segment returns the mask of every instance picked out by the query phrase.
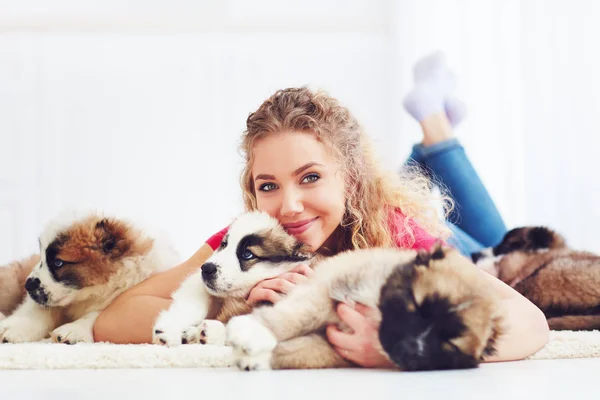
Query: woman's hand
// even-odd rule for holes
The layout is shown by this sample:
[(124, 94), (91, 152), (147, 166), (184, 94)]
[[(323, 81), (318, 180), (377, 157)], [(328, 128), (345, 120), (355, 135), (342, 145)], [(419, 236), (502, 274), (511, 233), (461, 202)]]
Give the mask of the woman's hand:
[(340, 319), (350, 327), (353, 333), (345, 333), (341, 331), (334, 325), (329, 325), (326, 332), (328, 340), (338, 353), (344, 358), (360, 366), (368, 368), (394, 368), (395, 366), (383, 353), (378, 335), (378, 328), (379, 324), (371, 316), (373, 312), (371, 309), (361, 304), (357, 304), (354, 308), (346, 304), (341, 303), (337, 309), (337, 313)]
[(265, 301), (275, 304), (277, 302), (294, 288), (296, 284), (301, 283), (313, 277), (315, 273), (312, 268), (305, 264), (301, 264), (290, 271), (275, 278), (264, 280), (257, 284), (250, 292), (247, 301), (250, 305), (254, 305), (260, 302)]

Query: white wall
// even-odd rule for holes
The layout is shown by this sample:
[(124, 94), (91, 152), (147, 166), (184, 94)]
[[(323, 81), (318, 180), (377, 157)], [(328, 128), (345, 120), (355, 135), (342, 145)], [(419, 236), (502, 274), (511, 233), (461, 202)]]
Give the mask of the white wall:
[[(600, 3), (586, 0), (502, 0), (411, 0), (395, 2), (395, 34), (398, 41), (397, 51), (403, 65), (411, 65), (424, 54), (436, 49), (443, 49), (460, 77), (459, 90), (469, 106), (469, 116), (456, 132), (505, 219), (508, 227), (527, 224), (545, 224), (562, 232), (572, 246), (600, 252), (600, 207), (600, 185), (597, 174), (600, 169), (600, 130), (598, 120), (600, 113), (600, 27), (597, 22), (600, 17)], [(401, 148), (409, 145), (414, 137), (404, 134), (416, 130), (415, 122), (403, 116), (400, 122), (402, 137)], [(410, 82), (410, 69), (404, 68), (397, 84), (403, 93)]]
[(386, 166), (397, 168), (420, 137), (418, 126), (401, 108), (402, 98), (411, 85), (412, 63), (434, 49), (443, 49), (460, 77), (460, 89), (469, 107), (469, 118), (456, 130), (508, 224), (544, 223), (561, 230), (575, 246), (600, 249), (595, 228), (600, 222), (596, 201), (600, 193), (595, 173), (598, 169), (598, 127), (600, 81), (594, 72), (600, 70), (597, 20), (600, 10), (590, 1), (531, 2), (480, 0), (374, 0), (246, 1), (83, 1), (0, 0), (0, 263), (33, 252), (41, 225), (66, 206), (95, 207), (143, 218), (168, 230), (185, 256), (191, 254), (210, 234), (224, 226), (242, 207), (237, 179), (241, 163), (236, 147), (247, 115), (277, 88), (306, 84), (328, 90), (352, 108), (376, 141)]
[[(389, 132), (390, 120), (388, 77), (389, 36), (385, 30), (385, 2), (349, 1), (341, 14), (333, 2), (312, 2), (322, 13), (305, 13), (300, 21), (295, 16), (296, 10), (272, 1), (262, 3), (269, 6), (266, 14), (245, 2), (177, 2), (149, 1), (128, 10), (120, 2), (86, 3), (59, 0), (46, 10), (43, 1), (19, 3), (1, 2), (0, 34), (0, 179), (2, 192), (0, 205), (0, 260), (8, 260), (34, 250), (41, 225), (65, 207), (94, 207), (146, 219), (169, 230), (183, 254), (190, 255), (211, 234), (225, 226), (242, 207), (238, 179), (242, 160), (236, 149), (247, 115), (277, 88), (307, 84), (327, 89), (353, 107), (377, 140)], [(385, 142), (380, 148), (390, 154)]]

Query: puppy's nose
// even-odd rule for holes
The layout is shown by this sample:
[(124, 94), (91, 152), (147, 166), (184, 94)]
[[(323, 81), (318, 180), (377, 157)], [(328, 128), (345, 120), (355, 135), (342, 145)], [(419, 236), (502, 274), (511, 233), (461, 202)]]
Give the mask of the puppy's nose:
[(400, 341), (398, 344), (401, 348), (403, 350), (404, 354), (410, 357), (417, 357), (423, 355), (424, 347), (424, 343), (414, 338), (407, 338)]
[(217, 266), (213, 263), (206, 263), (201, 267), (202, 271), (202, 276), (204, 280), (209, 281), (215, 278), (217, 270)]
[(479, 252), (475, 253), (472, 253), (471, 256), (473, 263), (477, 263), (477, 262), (482, 256), (483, 255)]
[(26, 281), (25, 287), (28, 292), (33, 291), (39, 289), (40, 285), (41, 282), (40, 282), (39, 278), (28, 278)]

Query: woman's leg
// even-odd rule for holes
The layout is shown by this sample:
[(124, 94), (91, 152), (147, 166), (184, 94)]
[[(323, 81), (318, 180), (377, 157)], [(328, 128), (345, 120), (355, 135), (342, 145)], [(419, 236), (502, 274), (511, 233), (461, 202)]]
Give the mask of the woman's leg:
[(430, 144), (426, 146), (422, 144), (415, 145), (413, 150), (421, 160), (435, 180), (439, 181), (449, 192), (455, 203), (455, 207), (448, 220), (486, 247), (493, 246), (499, 243), (507, 230), (504, 222), (491, 197), (466, 154), (465, 150), (457, 139), (453, 137), (445, 116), (441, 114), (435, 114), (425, 118), (421, 123), (425, 135), (429, 136)]
[[(424, 172), (445, 187), (455, 202), (455, 207), (449, 217), (450, 222), (457, 225), (452, 228), (457, 240), (461, 238), (466, 249), (475, 248), (477, 244), (486, 247), (498, 244), (506, 232), (506, 227), (493, 201), (467, 156), (463, 147), (454, 136), (452, 128), (460, 123), (466, 112), (462, 103), (458, 107), (455, 103), (460, 100), (451, 92), (455, 82), (447, 82), (454, 77), (447, 69), (442, 58), (438, 56), (424, 59), (415, 68), (416, 87), (405, 97), (404, 105), (409, 114), (419, 121), (423, 130), (423, 142), (414, 146), (406, 165), (418, 164)], [(451, 109), (461, 108), (461, 112), (450, 113)], [(469, 242), (467, 235), (472, 237)]]

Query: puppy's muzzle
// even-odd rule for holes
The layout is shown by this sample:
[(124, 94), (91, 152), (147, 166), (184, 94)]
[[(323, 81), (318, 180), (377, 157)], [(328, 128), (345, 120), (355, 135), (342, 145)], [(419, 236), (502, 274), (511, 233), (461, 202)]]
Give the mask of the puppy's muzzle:
[(207, 283), (214, 282), (217, 276), (217, 272), (218, 268), (216, 264), (212, 263), (205, 263), (201, 268), (202, 272), (202, 276), (203, 280)]
[(42, 305), (48, 304), (48, 295), (44, 289), (41, 285), (41, 281), (37, 278), (30, 278), (26, 279), (25, 288), (28, 293), (33, 300)]

